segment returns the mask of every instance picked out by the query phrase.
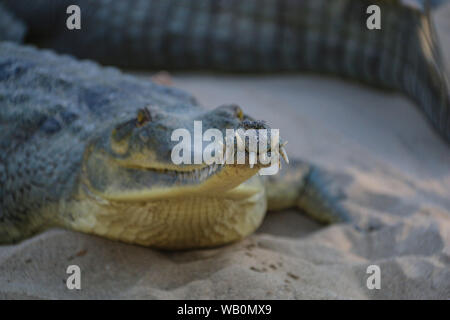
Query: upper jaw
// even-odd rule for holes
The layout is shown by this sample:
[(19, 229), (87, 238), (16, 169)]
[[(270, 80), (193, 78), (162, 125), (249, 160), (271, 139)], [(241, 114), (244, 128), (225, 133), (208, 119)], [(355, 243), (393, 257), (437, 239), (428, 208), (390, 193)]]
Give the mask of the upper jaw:
[[(225, 158), (209, 165), (205, 163), (175, 165), (170, 156), (169, 145), (160, 150), (156, 148), (150, 148), (144, 151), (138, 148), (133, 148), (126, 156), (120, 157), (104, 152), (95, 152), (86, 154), (83, 172), (84, 183), (89, 189), (105, 199), (121, 201), (141, 201), (169, 197), (196, 195), (208, 195), (226, 193), (252, 177), (262, 168), (269, 166), (261, 164), (258, 160), (255, 164), (255, 158), (260, 158), (260, 150), (254, 150), (246, 145), (246, 139), (236, 135), (233, 140), (233, 150), (245, 151), (245, 164), (233, 164), (229, 161), (226, 145), (222, 145)], [(285, 157), (284, 144), (279, 142), (274, 148), (267, 149)], [(259, 123), (248, 121), (246, 129), (260, 125)], [(233, 153), (234, 162), (236, 162), (235, 153)]]

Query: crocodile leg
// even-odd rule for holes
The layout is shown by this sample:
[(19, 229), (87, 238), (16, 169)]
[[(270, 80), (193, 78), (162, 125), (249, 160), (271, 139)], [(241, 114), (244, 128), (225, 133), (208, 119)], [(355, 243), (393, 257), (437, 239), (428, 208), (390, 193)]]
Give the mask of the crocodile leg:
[(345, 196), (342, 189), (342, 185), (348, 181), (348, 177), (343, 175), (336, 174), (299, 160), (292, 160), (290, 164), (276, 175), (268, 176), (266, 180), (266, 190), (268, 202), (268, 209), (272, 211), (290, 208), (298, 208), (314, 219), (323, 223), (342, 222), (346, 222), (350, 221), (350, 215), (341, 207), (341, 202)]

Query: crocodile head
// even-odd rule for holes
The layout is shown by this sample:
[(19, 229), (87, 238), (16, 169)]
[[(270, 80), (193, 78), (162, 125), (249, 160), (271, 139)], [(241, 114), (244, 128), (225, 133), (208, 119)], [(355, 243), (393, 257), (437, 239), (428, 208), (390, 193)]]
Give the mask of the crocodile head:
[[(139, 110), (127, 119), (122, 119), (108, 128), (87, 147), (83, 161), (80, 183), (80, 194), (77, 198), (77, 212), (83, 212), (82, 219), (78, 219), (75, 228), (120, 240), (165, 248), (201, 247), (221, 244), (236, 240), (254, 231), (261, 221), (266, 209), (264, 187), (257, 174), (260, 169), (269, 165), (257, 162), (253, 165), (249, 164), (252, 154), (248, 140), (233, 136), (231, 141), (226, 139), (226, 129), (269, 129), (264, 123), (250, 119), (237, 105), (220, 106), (212, 111), (194, 109), (190, 111), (173, 109), (169, 111), (153, 106)], [(203, 141), (201, 148), (195, 147), (195, 139), (199, 139), (209, 129), (217, 129), (223, 135), (223, 145)], [(245, 164), (238, 164), (236, 159), (221, 161), (220, 155), (228, 155), (225, 147), (231, 143), (234, 151), (241, 150), (245, 156)], [(192, 162), (175, 164), (173, 158), (174, 148), (181, 145), (190, 147), (176, 154), (189, 158)], [(200, 151), (202, 155), (209, 154), (217, 157), (217, 161), (207, 164), (204, 158), (200, 163), (192, 163)], [(269, 138), (266, 149), (273, 155), (280, 151), (279, 144), (272, 152)], [(208, 146), (221, 147), (214, 152), (205, 153)], [(184, 134), (182, 138), (176, 135), (178, 129), (182, 129)]]

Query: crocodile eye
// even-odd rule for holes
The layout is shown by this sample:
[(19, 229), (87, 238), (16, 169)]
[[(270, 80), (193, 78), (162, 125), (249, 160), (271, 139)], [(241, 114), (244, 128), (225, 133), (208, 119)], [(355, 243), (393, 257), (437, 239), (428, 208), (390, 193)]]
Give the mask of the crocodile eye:
[(141, 127), (148, 122), (152, 121), (150, 112), (147, 107), (145, 107), (143, 108), (138, 110), (136, 122), (137, 127)]
[(125, 153), (128, 148), (128, 139), (132, 133), (136, 125), (136, 121), (133, 119), (122, 123), (118, 125), (113, 129), (110, 142), (111, 149), (115, 152), (119, 154)]

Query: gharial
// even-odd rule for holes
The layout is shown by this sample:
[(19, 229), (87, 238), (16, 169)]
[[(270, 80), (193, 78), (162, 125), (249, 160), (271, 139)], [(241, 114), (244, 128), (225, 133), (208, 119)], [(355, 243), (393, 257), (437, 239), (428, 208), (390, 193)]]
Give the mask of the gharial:
[[(115, 69), (15, 43), (25, 40), (65, 53), (123, 67), (150, 68), (206, 68), (233, 71), (288, 71), (305, 70), (336, 74), (380, 87), (403, 91), (416, 102), (443, 138), (450, 141), (450, 109), (447, 80), (430, 18), (428, 1), (311, 0), (295, 1), (280, 0), (180, 1), (171, 0), (149, 1), (62, 1), (40, 0), (31, 2), (2, 0), (0, 4), (0, 41), (0, 59), (0, 243), (9, 243), (21, 240), (51, 226), (60, 226), (127, 242), (169, 249), (217, 246), (241, 239), (258, 228), (267, 210), (297, 207), (323, 222), (348, 220), (349, 216), (340, 205), (340, 194), (333, 189), (333, 177), (327, 171), (301, 161), (292, 161), (279, 175), (263, 177), (256, 174), (262, 165), (173, 165), (170, 156), (174, 143), (170, 138), (175, 127), (192, 130), (193, 120), (202, 120), (205, 128), (269, 128), (266, 124), (254, 120), (235, 105), (225, 105), (210, 111), (204, 109), (187, 93), (124, 74)], [(77, 3), (82, 11), (82, 30), (70, 31), (65, 28), (66, 6)], [(369, 30), (365, 27), (367, 6), (378, 4), (383, 17), (381, 30)]]

